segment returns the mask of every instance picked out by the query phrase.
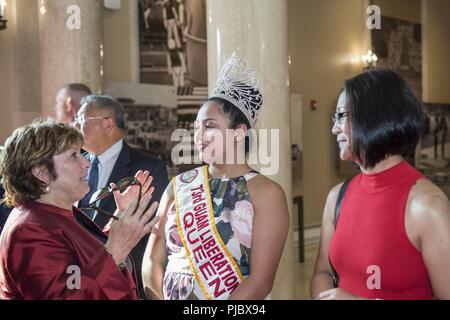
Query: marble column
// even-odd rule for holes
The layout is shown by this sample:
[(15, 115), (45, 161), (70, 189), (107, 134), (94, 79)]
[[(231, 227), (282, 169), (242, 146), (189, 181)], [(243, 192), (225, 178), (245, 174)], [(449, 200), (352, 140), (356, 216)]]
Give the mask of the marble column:
[[(101, 50), (102, 42), (102, 0), (37, 0), (39, 7), (39, 23), (41, 62), (42, 116), (54, 116), (54, 104), (56, 94), (59, 88), (66, 84), (73, 82), (80, 82), (89, 86), (93, 92), (101, 92), (103, 83)], [(78, 30), (76, 19), (80, 22)]]
[(15, 38), (15, 19), (12, 18), (15, 13), (15, 0), (12, 1), (8, 1), (6, 8), (6, 13), (5, 17), (8, 21), (6, 29), (0, 31), (0, 98), (1, 96), (0, 105), (1, 110), (0, 125), (0, 146), (3, 146), (5, 141), (10, 134), (14, 126), (15, 87), (14, 89), (15, 71), (15, 50), (14, 46)]
[(15, 36), (14, 43), (14, 79), (13, 83), (14, 91), (13, 116), (12, 129), (30, 122), (41, 115), (40, 101), (41, 97), (40, 68), (40, 54), (38, 12), (38, 5), (37, 1), (30, 1), (17, 0), (8, 2), (15, 14), (10, 24), (15, 26), (14, 32)]
[[(217, 74), (228, 56), (235, 51), (243, 58), (256, 70), (264, 96), (264, 105), (257, 124), (257, 129), (279, 129), (279, 154), (275, 154), (279, 163), (279, 168), (277, 172), (269, 177), (281, 185), (284, 189), (292, 214), (292, 184), (291, 161), (290, 114), (288, 55), (287, 0), (229, 0), (225, 1), (207, 0), (208, 58), (208, 67), (209, 89), (213, 88)], [(294, 299), (294, 254), (292, 236), (292, 219), (287, 243), (278, 270), (272, 295), (272, 299)]]

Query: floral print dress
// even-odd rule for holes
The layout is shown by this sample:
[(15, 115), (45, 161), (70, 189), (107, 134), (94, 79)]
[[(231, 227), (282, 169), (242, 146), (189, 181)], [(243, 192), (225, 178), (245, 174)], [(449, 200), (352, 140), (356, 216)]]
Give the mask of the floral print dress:
[[(243, 176), (230, 179), (217, 179), (209, 178), (209, 183), (215, 219), (216, 227), (224, 243), (233, 257), (241, 272), (245, 279), (248, 277), (250, 272), (250, 258), (253, 222), (254, 218), (254, 212), (247, 186), (247, 182), (259, 174), (253, 171)], [(168, 255), (168, 262), (164, 278), (163, 291), (165, 300), (194, 300), (198, 299), (195, 293), (199, 288), (195, 288), (196, 284), (186, 253), (177, 228), (175, 204), (172, 205), (168, 213), (168, 218), (165, 229), (166, 243)]]

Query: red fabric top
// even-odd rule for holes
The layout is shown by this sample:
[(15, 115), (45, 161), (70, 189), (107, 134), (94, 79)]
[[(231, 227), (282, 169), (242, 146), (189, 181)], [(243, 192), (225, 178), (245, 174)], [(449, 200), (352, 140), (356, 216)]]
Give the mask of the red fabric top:
[(407, 237), (405, 226), (405, 211), (409, 193), (416, 181), (425, 177), (404, 161), (399, 164), (378, 174), (368, 175), (362, 173), (352, 179), (344, 196), (335, 234), (331, 240), (329, 254), (330, 260), (340, 279), (339, 287), (353, 294), (367, 298), (392, 299), (432, 299), (432, 288), (425, 265), (420, 252), (416, 249)]
[[(105, 300), (114, 299), (137, 299), (136, 286), (132, 277), (128, 270), (120, 271), (113, 259), (105, 250), (102, 242), (82, 227), (71, 211), (36, 202), (30, 200), (27, 204), (13, 210), (0, 237), (0, 299), (38, 300), (59, 299), (91, 300), (98, 299)], [(73, 266), (79, 267), (79, 289), (77, 289), (74, 276), (77, 272)], [(86, 217), (91, 228), (97, 228), (101, 232), (95, 224)]]

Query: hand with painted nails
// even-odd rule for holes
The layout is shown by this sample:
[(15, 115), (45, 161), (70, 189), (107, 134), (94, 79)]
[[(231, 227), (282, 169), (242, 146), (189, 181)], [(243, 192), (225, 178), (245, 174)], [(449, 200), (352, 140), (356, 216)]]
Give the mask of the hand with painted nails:
[[(118, 208), (114, 214), (118, 217), (118, 221), (111, 221), (109, 227), (109, 238), (105, 246), (107, 250), (113, 257), (117, 264), (124, 262), (131, 251), (144, 236), (150, 233), (154, 225), (158, 222), (159, 217), (155, 215), (159, 203), (155, 202), (149, 207), (148, 206), (152, 198), (154, 188), (150, 187), (152, 179), (147, 172), (138, 172), (135, 177), (138, 179), (142, 187), (136, 186), (130, 186), (125, 192), (115, 191), (114, 194)], [(143, 195), (139, 198), (139, 192)]]
[[(117, 191), (114, 192), (114, 196), (117, 208), (121, 211), (124, 211), (135, 199), (139, 198), (139, 192), (141, 192), (141, 197), (144, 197), (146, 195), (151, 195), (154, 191), (154, 187), (151, 186), (153, 179), (150, 175), (148, 171), (139, 170), (135, 175), (135, 177), (141, 186), (134, 184), (130, 186), (123, 192)], [(111, 183), (111, 189), (117, 186), (113, 183)]]

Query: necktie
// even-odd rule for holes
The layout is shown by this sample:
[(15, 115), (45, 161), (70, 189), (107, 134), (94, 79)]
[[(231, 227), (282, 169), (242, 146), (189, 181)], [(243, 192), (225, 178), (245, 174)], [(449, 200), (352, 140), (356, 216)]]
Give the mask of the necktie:
[[(99, 161), (98, 157), (94, 157), (94, 158), (88, 171), (88, 182), (90, 189), (89, 193), (85, 195), (86, 196), (82, 199), (81, 199), (78, 205), (79, 208), (87, 208), (90, 202), (92, 195), (96, 192), (98, 187), (99, 173), (99, 169), (98, 167)], [(84, 211), (92, 220), (94, 215), (95, 212), (96, 211), (92, 209), (84, 210)]]

